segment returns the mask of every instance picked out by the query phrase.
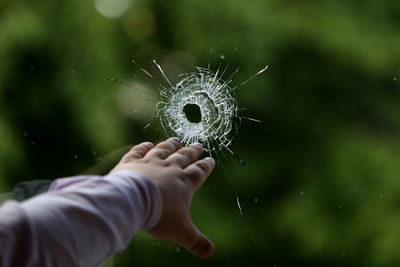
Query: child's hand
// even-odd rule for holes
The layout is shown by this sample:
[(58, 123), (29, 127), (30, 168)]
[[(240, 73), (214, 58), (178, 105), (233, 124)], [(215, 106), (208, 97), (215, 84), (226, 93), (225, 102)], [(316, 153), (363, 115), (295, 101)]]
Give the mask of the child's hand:
[(210, 240), (196, 228), (191, 219), (189, 214), (189, 210), (192, 197), (194, 193), (201, 185), (209, 175), (215, 166), (215, 162), (211, 157), (196, 161), (202, 153), (203, 149), (200, 144), (190, 146), (186, 148), (181, 148), (181, 141), (177, 138), (171, 138), (154, 146), (152, 143), (146, 142), (133, 147), (128, 153), (124, 155), (120, 162), (111, 172), (127, 169), (137, 170), (148, 176), (156, 185), (159, 189), (161, 193), (163, 204), (163, 210), (160, 220), (154, 228), (148, 231), (153, 235), (160, 238), (165, 238), (173, 240), (194, 254), (201, 257), (208, 257), (212, 255), (214, 248)]

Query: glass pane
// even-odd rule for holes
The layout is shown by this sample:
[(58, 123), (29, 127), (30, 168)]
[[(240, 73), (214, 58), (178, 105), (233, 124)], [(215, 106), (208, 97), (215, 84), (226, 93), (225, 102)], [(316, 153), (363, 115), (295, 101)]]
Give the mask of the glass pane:
[[(194, 136), (205, 144), (219, 164), (193, 199), (191, 213), (194, 222), (215, 244), (215, 254), (207, 260), (197, 258), (172, 242), (158, 240), (145, 233), (137, 233), (127, 249), (107, 261), (107, 266), (377, 266), (396, 266), (400, 264), (400, 208), (400, 1), (240, 1), (166, 1), (154, 0), (32, 1), (2, 0), (0, 5), (0, 188), (4, 199), (20, 181), (47, 180), (84, 173), (106, 174), (132, 145), (144, 141), (158, 142), (170, 135)], [(192, 85), (188, 93), (175, 98), (173, 104), (182, 105), (183, 122), (173, 116), (175, 111), (159, 102), (178, 94)], [(229, 86), (225, 93), (215, 98), (207, 89)], [(216, 101), (229, 104), (219, 111)], [(212, 142), (203, 136), (213, 135)], [(204, 81), (212, 87), (202, 87)], [(199, 128), (202, 123), (211, 128)], [(167, 92), (166, 98), (159, 92)]]

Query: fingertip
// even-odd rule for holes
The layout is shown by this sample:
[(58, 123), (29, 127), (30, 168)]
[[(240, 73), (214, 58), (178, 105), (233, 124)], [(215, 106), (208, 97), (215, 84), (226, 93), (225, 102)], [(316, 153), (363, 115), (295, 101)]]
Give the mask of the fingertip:
[(193, 143), (192, 142), (191, 146), (198, 147), (199, 147), (203, 148), (202, 144), (197, 142)]
[(185, 248), (194, 255), (203, 258), (208, 258), (213, 254), (214, 250), (214, 246), (207, 236), (200, 232), (196, 226), (191, 221), (191, 223), (184, 225), (180, 229), (180, 233), (175, 240), (174, 238), (172, 239)]
[(172, 137), (167, 140), (170, 141), (171, 141), (176, 145), (180, 146), (181, 144), (181, 140), (177, 137)]
[(207, 258), (211, 256), (213, 254), (214, 250), (214, 246), (212, 242), (203, 234), (201, 232), (197, 232), (199, 233), (199, 235), (196, 241), (193, 246), (189, 247), (188, 250), (193, 254), (199, 257), (203, 258)]
[(166, 142), (168, 142), (172, 144), (175, 148), (175, 149), (174, 151), (170, 151), (172, 152), (176, 151), (176, 149), (179, 149), (182, 147), (182, 143), (180, 139), (177, 137), (172, 137), (166, 140)]
[(210, 157), (207, 157), (203, 159), (205, 160), (203, 161), (207, 162), (208, 168), (204, 171), (209, 174), (214, 170), (216, 163), (214, 159)]
[(125, 160), (129, 160), (142, 158), (155, 146), (150, 142), (143, 142), (139, 144), (132, 147), (123, 157)]
[(207, 160), (211, 162), (212, 166), (215, 166), (215, 159), (214, 159), (211, 157), (206, 157), (205, 160)]
[(198, 252), (197, 253), (198, 256), (202, 258), (209, 258), (214, 252), (214, 246), (211, 241), (208, 240), (205, 244), (200, 247)]
[(153, 148), (154, 146), (154, 144), (150, 142), (145, 142), (142, 144), (149, 148)]
[(154, 157), (164, 159), (175, 152), (176, 151), (181, 147), (181, 142), (179, 138), (175, 137), (171, 137), (166, 140), (159, 143), (155, 146), (151, 150), (145, 157), (150, 158)]
[(199, 153), (199, 157), (203, 151), (203, 147), (200, 143), (194, 142), (196, 143), (193, 143), (188, 147), (196, 149), (197, 153)]

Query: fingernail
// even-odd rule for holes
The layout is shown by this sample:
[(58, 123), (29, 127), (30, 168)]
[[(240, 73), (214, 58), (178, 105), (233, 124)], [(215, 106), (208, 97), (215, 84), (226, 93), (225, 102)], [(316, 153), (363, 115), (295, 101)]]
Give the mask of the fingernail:
[(200, 143), (196, 142), (191, 145), (193, 146), (202, 147), (202, 145)]
[(180, 144), (181, 142), (181, 140), (179, 138), (175, 137), (172, 138), (172, 139), (175, 143)]
[(208, 242), (204, 244), (200, 247), (199, 252), (199, 256), (202, 257), (207, 257), (211, 256), (212, 250), (213, 250), (213, 246)]
[(205, 159), (210, 161), (214, 163), (215, 163), (215, 160), (214, 159), (210, 157), (206, 157)]
[(148, 147), (153, 147), (154, 145), (150, 142), (145, 142), (144, 145)]

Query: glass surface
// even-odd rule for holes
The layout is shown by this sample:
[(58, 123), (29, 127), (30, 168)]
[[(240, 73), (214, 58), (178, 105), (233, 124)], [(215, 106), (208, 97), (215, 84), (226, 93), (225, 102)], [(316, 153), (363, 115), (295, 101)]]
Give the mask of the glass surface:
[[(179, 74), (196, 72), (197, 66), (219, 74), (225, 82), (233, 75), (231, 84), (237, 103), (238, 118), (234, 119), (231, 134), (237, 131), (228, 147), (212, 152), (218, 163), (216, 169), (193, 199), (191, 214), (195, 224), (215, 243), (215, 254), (207, 260), (197, 258), (171, 242), (157, 240), (144, 233), (137, 233), (127, 249), (106, 262), (108, 266), (400, 266), (400, 103), (400, 1), (290, 1), (196, 0), (184, 1), (128, 0), (62, 1), (46, 0), (36, 1), (2, 0), (0, 7), (0, 192), (10, 192), (19, 181), (56, 178), (84, 173), (105, 173), (131, 145), (144, 141), (157, 142), (165, 138), (156, 109), (161, 89), (171, 87), (153, 61), (157, 60), (172, 86), (183, 79)], [(266, 66), (269, 68), (241, 86), (244, 82)]]

